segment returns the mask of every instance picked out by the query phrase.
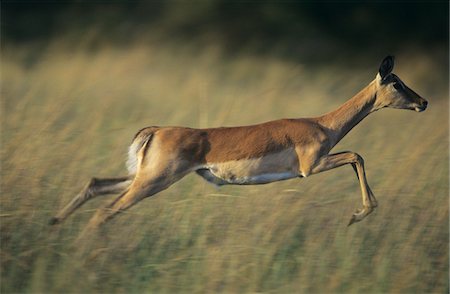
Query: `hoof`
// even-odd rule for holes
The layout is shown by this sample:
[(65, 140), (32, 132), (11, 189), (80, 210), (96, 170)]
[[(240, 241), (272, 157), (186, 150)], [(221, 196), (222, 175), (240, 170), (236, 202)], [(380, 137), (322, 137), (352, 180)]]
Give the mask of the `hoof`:
[(347, 227), (351, 225), (356, 222), (359, 222), (355, 219), (357, 218), (353, 215), (348, 224)]
[(49, 220), (48, 224), (51, 225), (55, 225), (60, 223), (60, 219), (55, 217), (53, 217)]
[(374, 207), (365, 207), (364, 209), (360, 209), (355, 212), (352, 216), (347, 226), (353, 225), (352, 224), (360, 221), (366, 217), (368, 215), (374, 210)]
[(357, 212), (353, 214), (347, 226), (347, 227), (353, 224), (354, 223), (361, 221), (362, 219), (358, 213), (359, 212)]

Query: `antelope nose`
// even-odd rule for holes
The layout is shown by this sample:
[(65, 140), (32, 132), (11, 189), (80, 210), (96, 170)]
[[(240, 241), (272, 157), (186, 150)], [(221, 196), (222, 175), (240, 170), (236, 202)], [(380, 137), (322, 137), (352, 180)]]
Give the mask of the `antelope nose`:
[(425, 99), (422, 104), (422, 106), (426, 108), (428, 104), (428, 103)]

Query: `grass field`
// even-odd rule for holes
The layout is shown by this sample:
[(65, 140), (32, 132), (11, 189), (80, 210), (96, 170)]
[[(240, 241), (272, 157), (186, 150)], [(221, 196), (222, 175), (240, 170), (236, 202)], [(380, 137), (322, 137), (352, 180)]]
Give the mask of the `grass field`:
[(107, 46), (89, 50), (80, 47), (71, 48), (55, 41), (43, 49), (6, 47), (2, 50), (1, 230), (1, 293), (254, 293), (448, 293), (449, 188), (448, 149), (448, 73), (446, 52), (434, 51), (426, 53), (398, 52), (395, 72), (412, 88), (429, 100), (429, 109), (423, 113), (386, 109), (369, 116), (336, 147), (335, 151), (352, 150), (364, 156), (369, 182), (379, 202), (379, 208), (365, 220), (350, 227), (346, 226), (353, 212), (361, 203), (359, 186), (352, 169), (344, 167), (307, 178), (256, 186), (227, 186), (217, 189), (196, 175), (190, 175), (155, 197), (145, 200), (105, 225), (96, 237), (75, 241), (96, 208), (106, 205), (116, 196), (99, 197), (86, 204), (62, 225), (49, 228), (47, 221), (79, 191), (92, 176), (106, 177), (123, 175), (126, 149), (136, 131), (147, 125), (181, 125), (195, 127), (231, 126), (256, 123), (284, 117), (314, 116), (334, 109), (355, 94), (374, 78), (382, 57), (353, 62), (351, 67), (338, 63), (315, 66), (288, 59), (247, 54), (226, 57), (217, 47), (176, 46), (154, 43), (119, 49)]

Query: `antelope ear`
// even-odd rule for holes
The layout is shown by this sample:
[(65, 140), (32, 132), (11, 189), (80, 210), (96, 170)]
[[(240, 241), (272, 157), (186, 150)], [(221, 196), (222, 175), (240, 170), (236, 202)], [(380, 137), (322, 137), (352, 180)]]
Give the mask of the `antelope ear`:
[(394, 65), (394, 56), (389, 56), (385, 57), (380, 66), (379, 70), (379, 74), (382, 80), (383, 80), (392, 72)]

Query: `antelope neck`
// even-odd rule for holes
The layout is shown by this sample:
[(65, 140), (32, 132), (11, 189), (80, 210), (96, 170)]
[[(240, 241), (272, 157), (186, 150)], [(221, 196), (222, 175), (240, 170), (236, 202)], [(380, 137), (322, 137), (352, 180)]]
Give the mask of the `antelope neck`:
[(367, 86), (353, 97), (335, 110), (328, 113), (317, 118), (317, 122), (325, 128), (329, 134), (331, 140), (332, 146), (336, 145), (346, 134), (368, 115), (377, 109), (375, 105), (376, 97), (376, 85), (374, 80)]

